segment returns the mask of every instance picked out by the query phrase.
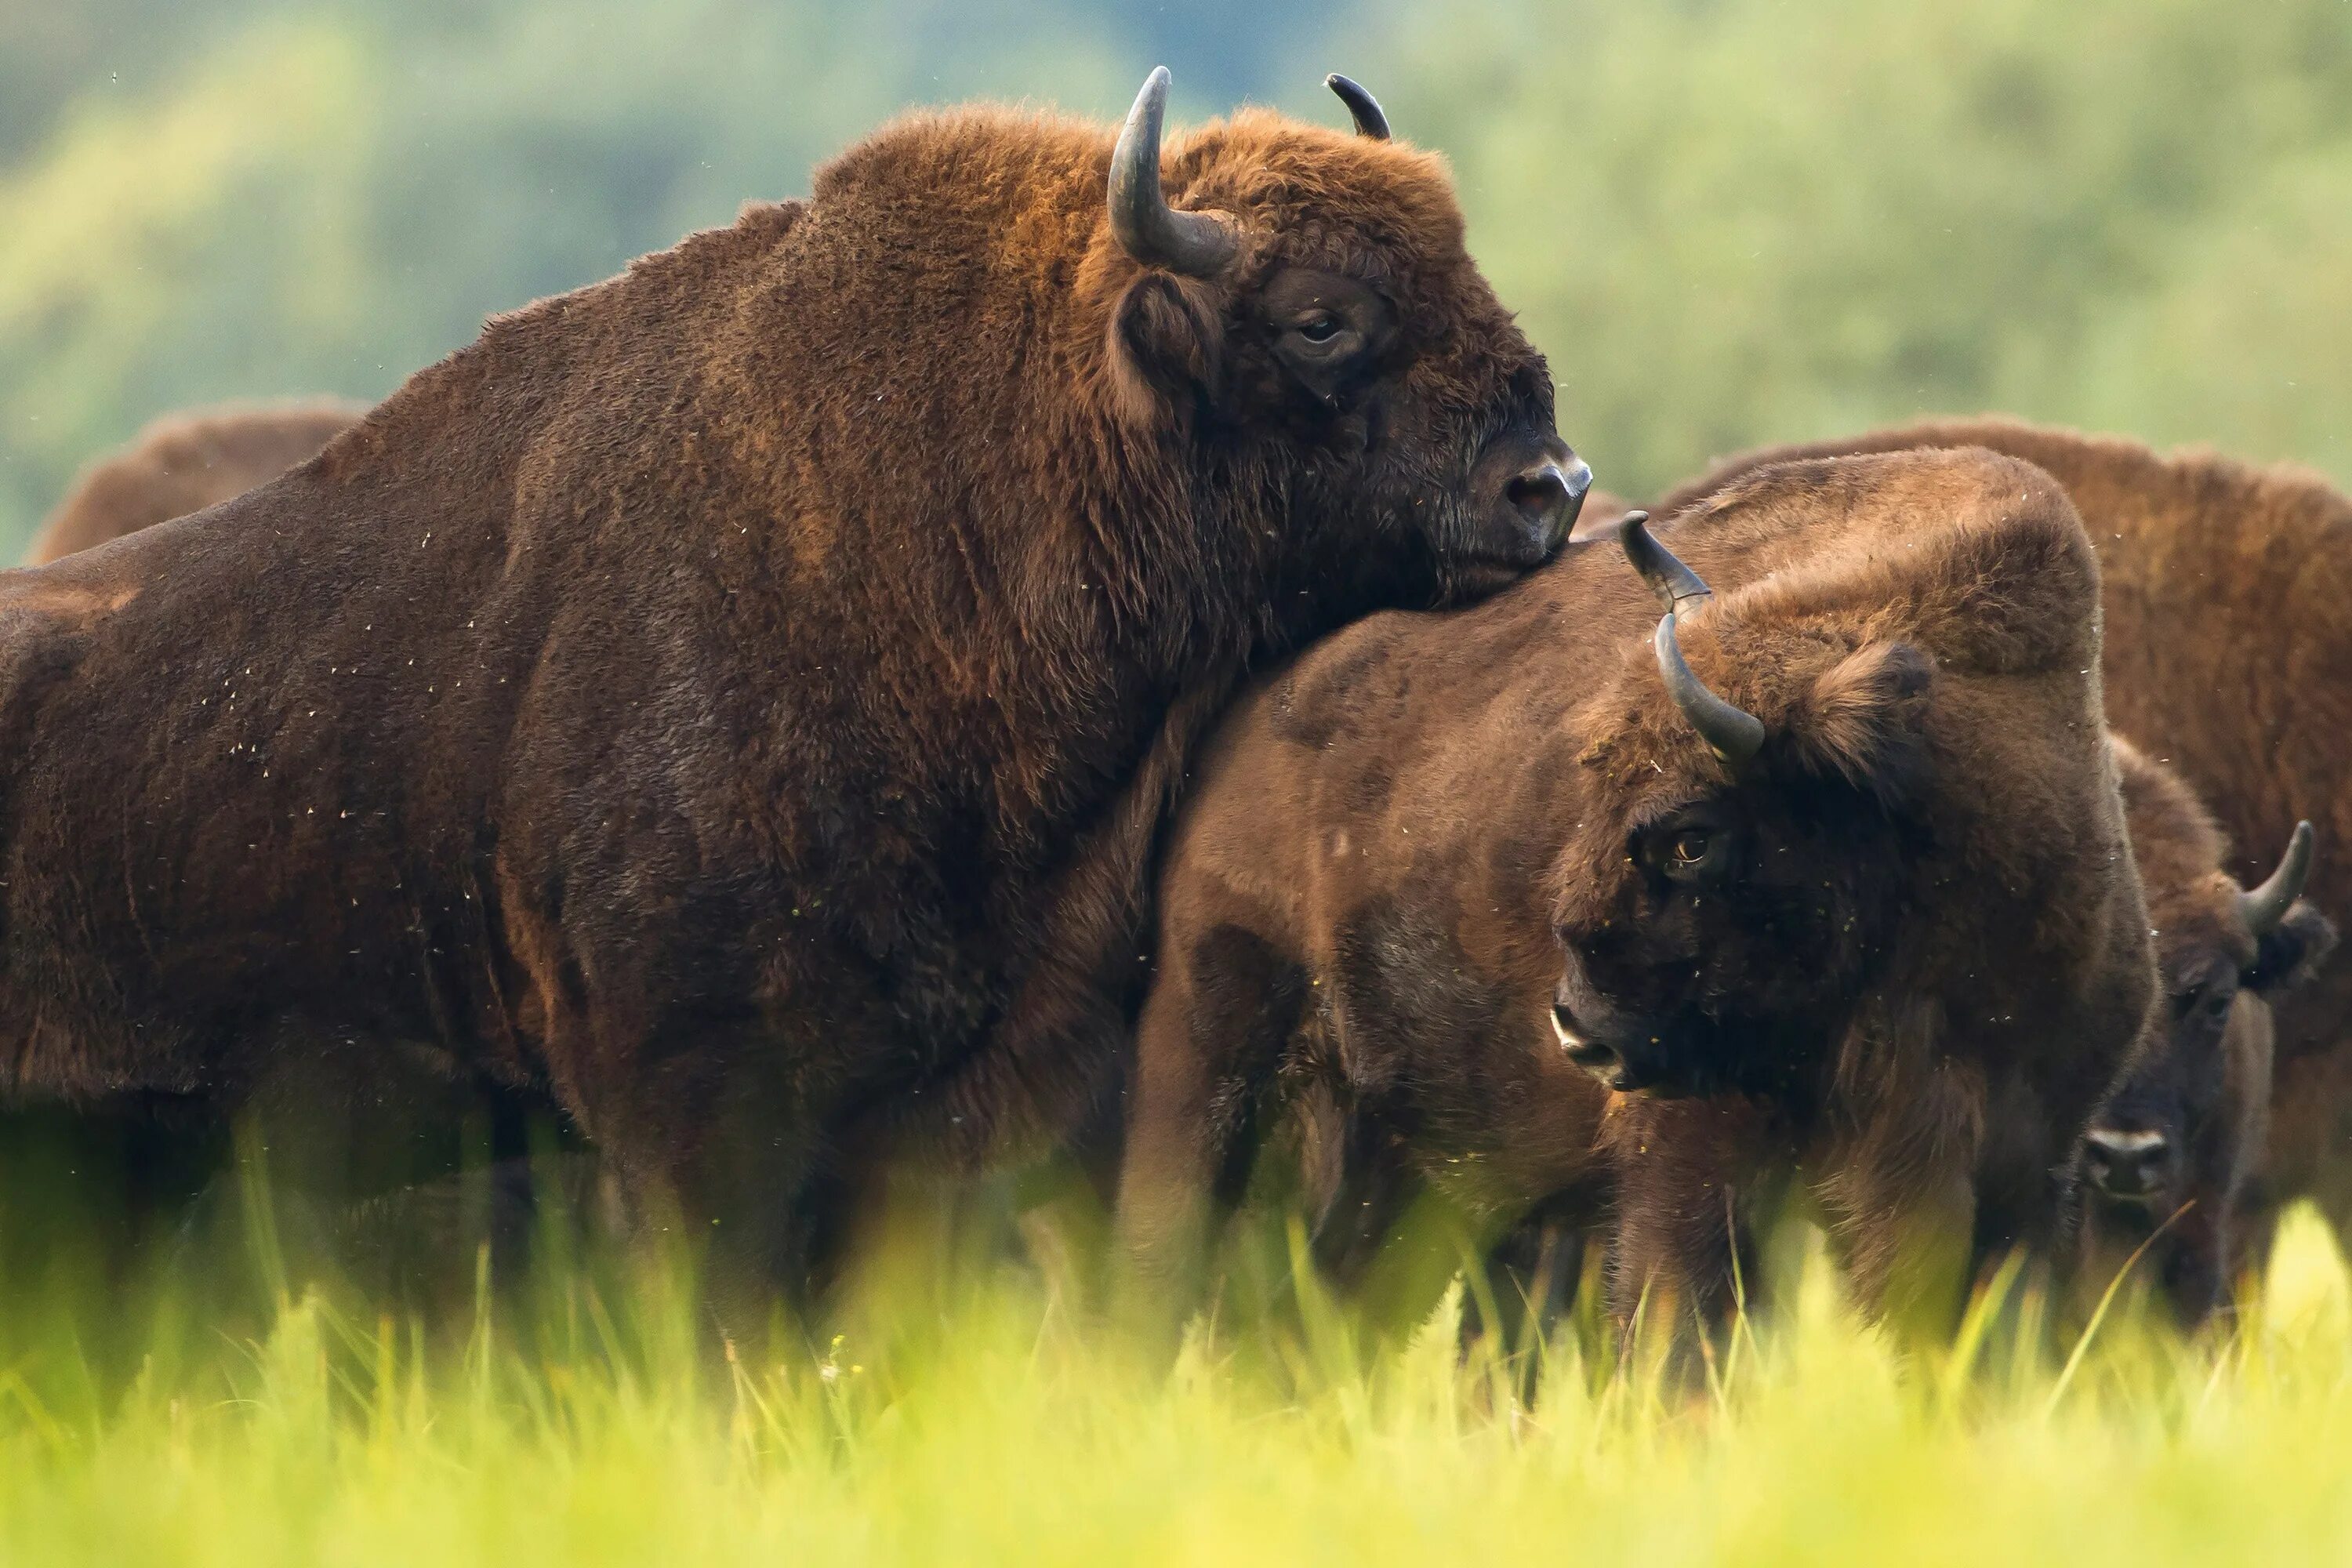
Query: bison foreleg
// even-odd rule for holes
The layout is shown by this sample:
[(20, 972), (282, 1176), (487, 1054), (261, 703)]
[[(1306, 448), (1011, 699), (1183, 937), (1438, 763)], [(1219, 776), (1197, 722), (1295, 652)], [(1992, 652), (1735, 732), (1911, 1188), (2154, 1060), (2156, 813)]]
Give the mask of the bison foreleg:
[(1128, 1139), (1119, 1187), (1118, 1229), (1122, 1257), (1122, 1315), (1156, 1342), (1170, 1345), (1206, 1289), (1212, 1243), (1244, 1194), (1258, 1140), (1265, 1094), (1297, 1020), (1305, 985), (1296, 967), (1278, 961), (1262, 942), (1232, 928), (1222, 928), (1186, 951), (1167, 952), (1140, 1020)]

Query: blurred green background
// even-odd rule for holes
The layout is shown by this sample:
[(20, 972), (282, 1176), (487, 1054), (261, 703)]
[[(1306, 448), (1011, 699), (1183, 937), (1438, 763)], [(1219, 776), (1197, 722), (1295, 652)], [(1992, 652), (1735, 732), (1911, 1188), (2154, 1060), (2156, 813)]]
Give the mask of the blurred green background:
[(1382, 97), (1401, 134), (1452, 156), (1485, 264), (1554, 361), (1565, 430), (1612, 488), (1645, 494), (1730, 448), (1938, 412), (1990, 409), (2312, 462), (2352, 480), (2352, 5), (2346, 0), (1323, 0), (1278, 6), (1236, 0), (871, 0), (859, 6), (775, 0), (0, 0), (0, 548), (12, 557), (81, 464), (164, 410), (220, 398), (331, 392), (372, 397), (473, 335), (484, 315), (612, 273), (629, 257), (730, 217), (741, 200), (803, 192), (812, 164), (902, 106), (976, 96), (1034, 99), (1106, 119), (1121, 111), (1150, 63), (1171, 64), (1185, 119), (1252, 98), (1340, 123), (1318, 80), (1331, 68), (1359, 75)]

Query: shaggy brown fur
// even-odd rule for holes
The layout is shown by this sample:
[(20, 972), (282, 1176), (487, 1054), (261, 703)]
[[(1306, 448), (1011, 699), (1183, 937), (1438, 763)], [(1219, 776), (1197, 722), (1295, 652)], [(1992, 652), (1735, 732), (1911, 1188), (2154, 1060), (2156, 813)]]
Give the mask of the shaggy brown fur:
[[(2263, 878), (2299, 819), (2315, 823), (2322, 847), (2307, 893), (2313, 906), (2339, 923), (2352, 912), (2352, 790), (2345, 789), (2345, 736), (2352, 731), (2352, 500), (2301, 468), (2249, 466), (2201, 449), (2162, 456), (2136, 442), (1988, 418), (1917, 425), (1745, 455), (1676, 489), (1664, 505), (1682, 504), (1758, 468), (1795, 458), (1976, 445), (2009, 453), (2042, 466), (2063, 484), (2089, 529), (2101, 558), (2107, 704), (2117, 730), (2150, 744), (2210, 808), (2231, 848), (2224, 868), (2246, 884)], [(2279, 1003), (2273, 1124), (2260, 1208), (2266, 1216), (2299, 1195), (2320, 1199), (2341, 1237), (2352, 1241), (2352, 965), (2339, 959)]]
[(1710, 1305), (1728, 1292), (1732, 1240), (1746, 1207), (1796, 1178), (1828, 1216), (1864, 1298), (1885, 1308), (1925, 1284), (1897, 1263), (1908, 1242), (2054, 1243), (2081, 1130), (2142, 1026), (2155, 986), (2147, 922), (2102, 735), (2093, 555), (2064, 495), (2030, 466), (1979, 451), (1785, 465), (1758, 475), (1659, 533), (1717, 590), (1706, 608), (1684, 608), (1683, 646), (1702, 678), (1767, 727), (1762, 753), (1730, 779), (1666, 695), (1650, 642), (1658, 610), (1612, 542), (1591, 542), (1486, 606), (1454, 616), (1381, 615), (1329, 638), (1244, 702), (1208, 752), (1163, 876), (1159, 965), (1142, 1020), (1119, 1224), (1149, 1305), (1184, 1303), (1265, 1132), (1303, 1103), (1374, 1166), (1391, 1159), (1491, 1229), (1543, 1198), (1570, 1224), (1618, 1193), (1617, 1304), (1627, 1311), (1645, 1289)]
[(330, 400), (271, 405), (225, 405), (173, 415), (149, 425), (131, 445), (87, 468), (37, 533), (26, 555), (27, 564), (42, 564), (164, 521), (206, 508), (242, 493), (307, 460), (366, 412), (363, 405)]
[[(0, 1021), (16, 1088), (89, 1098), (134, 1089), (233, 1097), (288, 1054), (431, 1051), (454, 1070), (547, 1087), (600, 1147), (642, 1218), (678, 1214), (740, 1266), (802, 1279), (864, 1171), (894, 1149), (977, 1158), (1062, 1123), (1093, 1095), (1122, 1028), (1153, 841), (1193, 733), (1251, 664), (1371, 606), (1491, 590), (1554, 549), (1573, 520), (1545, 368), (1464, 252), (1461, 218), (1438, 162), (1407, 148), (1247, 112), (1184, 139), (1165, 160), (1170, 200), (1231, 217), (1240, 258), (1212, 280), (1139, 266), (1113, 236), (1104, 199), (1113, 137), (1098, 125), (982, 109), (907, 118), (821, 170), (813, 200), (758, 206), (605, 282), (494, 321), (476, 344), (417, 375), (310, 464), (235, 500), (0, 583), (0, 827), (5, 842)], [(1335, 313), (1360, 329), (1357, 349), (1307, 374), (1293, 341)], [(1555, 465), (1548, 497), (1514, 488), (1531, 462)]]
[(2242, 886), (2224, 870), (2227, 841), (2178, 773), (2116, 738), (2113, 741), (2128, 828), (2157, 935), (2161, 994), (2159, 1046), (2137, 1062), (2105, 1104), (2085, 1142), (2093, 1193), (2087, 1208), (2085, 1292), (2097, 1293), (2145, 1243), (2139, 1271), (2160, 1288), (2184, 1321), (2196, 1322), (2225, 1302), (2244, 1260), (2239, 1215), (2254, 1193), (2271, 1116), (2274, 1003), (2310, 977), (2335, 946), (2335, 929), (2307, 900), (2294, 902), (2276, 928), (2256, 936), (2241, 910)]

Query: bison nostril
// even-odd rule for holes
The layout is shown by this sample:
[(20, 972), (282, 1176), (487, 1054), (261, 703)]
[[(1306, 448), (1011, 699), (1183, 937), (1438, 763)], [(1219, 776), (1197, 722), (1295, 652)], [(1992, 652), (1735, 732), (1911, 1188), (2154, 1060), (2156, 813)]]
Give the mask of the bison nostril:
[(1516, 476), (1506, 487), (1506, 497), (1512, 505), (1531, 521), (1543, 521), (1567, 504), (1570, 495), (1567, 480), (1556, 466), (1548, 463), (1538, 468)]
[(2129, 1197), (2149, 1196), (2162, 1184), (2171, 1153), (2168, 1135), (2158, 1131), (2099, 1128), (2085, 1134), (2086, 1161), (2093, 1182), (2111, 1195)]
[(1579, 1029), (1573, 1017), (1563, 1005), (1555, 1003), (1551, 1009), (1551, 1021), (1559, 1045), (1570, 1061), (1588, 1071), (1605, 1078), (1614, 1076), (1622, 1070), (1622, 1063), (1620, 1055), (1613, 1047), (1590, 1039)]
[(1556, 542), (1573, 528), (1591, 483), (1591, 471), (1582, 460), (1570, 457), (1564, 465), (1548, 458), (1528, 467), (1507, 482), (1504, 490), (1504, 500), (1531, 531), (1547, 543)]

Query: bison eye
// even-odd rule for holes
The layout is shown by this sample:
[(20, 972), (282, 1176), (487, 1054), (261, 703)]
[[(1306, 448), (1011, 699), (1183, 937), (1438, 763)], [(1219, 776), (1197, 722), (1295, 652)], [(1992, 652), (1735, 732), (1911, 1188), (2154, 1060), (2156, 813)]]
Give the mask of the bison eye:
[(1719, 881), (1727, 875), (1731, 854), (1730, 836), (1721, 828), (1685, 823), (1659, 831), (1649, 839), (1646, 850), (1647, 859), (1664, 876), (1677, 882), (1696, 883)]
[(2193, 985), (2178, 994), (2174, 1001), (2175, 1016), (2185, 1019), (2194, 1017), (2208, 1023), (2226, 1016), (2234, 1000), (2234, 991), (2231, 987), (2209, 980)]
[(1293, 330), (1309, 343), (1324, 343), (1338, 336), (1343, 328), (1337, 318), (1328, 314), (1318, 314), (1297, 324)]

